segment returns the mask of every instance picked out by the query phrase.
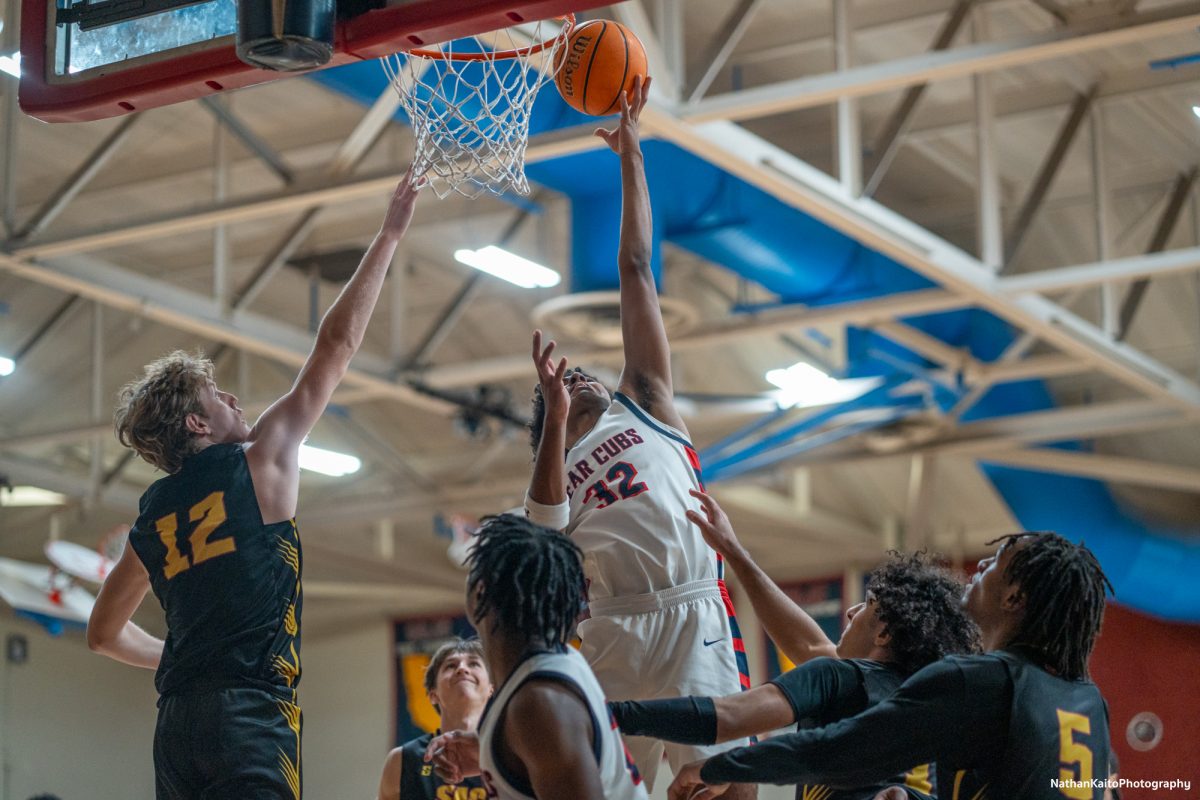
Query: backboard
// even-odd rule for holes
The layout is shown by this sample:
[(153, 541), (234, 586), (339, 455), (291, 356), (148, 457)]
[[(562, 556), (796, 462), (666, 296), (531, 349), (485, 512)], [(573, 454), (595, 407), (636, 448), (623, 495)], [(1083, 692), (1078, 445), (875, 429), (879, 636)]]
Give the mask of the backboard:
[[(237, 0), (22, 0), (20, 106), (26, 114), (48, 122), (88, 121), (122, 115), (269, 81), (295, 74), (260, 69), (240, 61), (235, 49), (238, 13)], [(332, 57), (323, 68), (364, 60), (608, 4), (607, 0), (344, 0), (338, 4)]]

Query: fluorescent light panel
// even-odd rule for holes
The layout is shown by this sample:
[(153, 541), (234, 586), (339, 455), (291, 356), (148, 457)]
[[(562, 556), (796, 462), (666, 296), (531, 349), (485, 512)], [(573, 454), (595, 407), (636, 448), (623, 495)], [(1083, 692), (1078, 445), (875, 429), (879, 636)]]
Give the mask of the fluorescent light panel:
[(62, 494), (42, 489), (38, 487), (21, 485), (10, 488), (0, 489), (0, 506), (7, 507), (22, 507), (59, 506), (65, 504), (67, 497)]
[(1199, 118), (1200, 118), (1200, 105), (1193, 105), (1192, 110), (1193, 114)]
[(10, 358), (0, 356), (0, 376), (4, 376), (11, 375), (15, 369), (15, 361)]
[(772, 394), (780, 407), (811, 407), (829, 405), (853, 400), (880, 384), (880, 378), (868, 378), (837, 380), (817, 368), (805, 362), (799, 362), (787, 368), (771, 370), (766, 373), (766, 380), (780, 388)]
[(20, 78), (20, 71), (21, 55), (18, 51), (8, 55), (0, 55), (0, 71), (8, 74), (14, 77)]
[(455, 259), (459, 262), (507, 281), (523, 288), (547, 288), (561, 283), (561, 276), (557, 272), (537, 263), (516, 255), (493, 245), (476, 250), (462, 249), (455, 251)]
[(303, 469), (334, 477), (340, 477), (357, 472), (361, 467), (361, 460), (353, 456), (302, 444), (299, 453), (299, 466)]

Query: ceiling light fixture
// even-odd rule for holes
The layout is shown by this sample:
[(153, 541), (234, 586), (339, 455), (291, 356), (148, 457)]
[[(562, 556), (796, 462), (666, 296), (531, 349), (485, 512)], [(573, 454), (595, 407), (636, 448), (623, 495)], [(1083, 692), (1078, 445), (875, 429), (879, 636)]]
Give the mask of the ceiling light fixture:
[(0, 506), (7, 507), (25, 507), (60, 506), (66, 503), (67, 498), (63, 494), (42, 489), (38, 487), (22, 485), (18, 486), (0, 488)]
[(766, 380), (779, 388), (772, 394), (780, 407), (813, 407), (845, 402), (858, 398), (881, 383), (881, 378), (835, 379), (808, 363), (798, 362), (789, 368), (769, 370), (765, 376)]
[(299, 453), (299, 466), (303, 469), (334, 477), (340, 477), (357, 472), (361, 467), (361, 460), (353, 456), (311, 446), (306, 444), (302, 444)]
[(0, 356), (0, 376), (7, 376), (12, 374), (16, 365), (13, 359), (6, 357)]
[(20, 70), (21, 56), (20, 52), (15, 52), (10, 55), (0, 55), (0, 71), (17, 78), (20, 78)]
[(1192, 110), (1193, 114), (1199, 118), (1200, 118), (1200, 105), (1193, 105)]
[(561, 275), (557, 272), (537, 263), (516, 255), (494, 245), (475, 250), (461, 249), (456, 251), (454, 257), (459, 262), (524, 288), (546, 288), (558, 285), (561, 281)]

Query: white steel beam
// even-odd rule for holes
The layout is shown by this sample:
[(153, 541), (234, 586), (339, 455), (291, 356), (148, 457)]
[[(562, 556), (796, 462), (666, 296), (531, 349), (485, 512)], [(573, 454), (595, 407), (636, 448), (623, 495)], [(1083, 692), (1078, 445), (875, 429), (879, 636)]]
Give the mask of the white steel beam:
[(764, 4), (767, 0), (739, 0), (738, 4), (729, 14), (718, 28), (717, 39), (711, 43), (699, 63), (707, 65), (704, 73), (697, 82), (689, 97), (689, 102), (696, 102), (705, 95), (745, 34), (758, 9)]
[(1052, 473), (1094, 478), (1110, 482), (1163, 488), (1200, 494), (1200, 469), (1167, 464), (1146, 460), (1091, 453), (1050, 449), (1017, 449), (982, 453), (977, 457), (980, 461)]
[[(32, 264), (0, 253), (0, 268), (27, 280), (81, 296), (150, 320), (299, 368), (306, 361), (313, 340), (309, 333), (275, 321), (245, 312), (225, 316), (213, 298), (195, 293), (95, 260), (80, 257), (49, 264)], [(344, 379), (348, 386), (369, 389), (380, 397), (389, 397), (430, 412), (445, 415), (457, 407), (426, 396), (407, 386), (379, 377), (387, 371), (387, 361), (361, 353)]]
[(1045, 270), (1001, 278), (997, 282), (997, 290), (1009, 296), (1032, 293), (1051, 294), (1071, 289), (1123, 282), (1151, 276), (1200, 270), (1200, 246), (1118, 259)]
[(691, 122), (750, 119), (829, 104), (842, 97), (858, 97), (891, 91), (918, 84), (1020, 66), (1101, 49), (1107, 49), (1187, 31), (1200, 25), (1200, 2), (1190, 1), (1134, 15), (1117, 15), (1085, 21), (1043, 33), (1025, 35), (1002, 41), (987, 42), (858, 67), (844, 72), (833, 72), (711, 97), (679, 108), (681, 116)]

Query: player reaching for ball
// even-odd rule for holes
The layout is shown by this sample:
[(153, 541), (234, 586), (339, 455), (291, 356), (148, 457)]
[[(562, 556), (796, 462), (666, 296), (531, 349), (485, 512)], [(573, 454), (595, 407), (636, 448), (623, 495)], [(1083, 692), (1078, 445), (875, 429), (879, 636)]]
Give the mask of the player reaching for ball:
[[(92, 649), (124, 663), (156, 670), (155, 685), (160, 695), (153, 748), (157, 798), (299, 798), (301, 794), (301, 712), (295, 691), (300, 678), (301, 548), (295, 518), (299, 488), (299, 448), (323, 412), (361, 343), (396, 248), (410, 224), (421, 182), (413, 185), (411, 169), (394, 192), (381, 229), (319, 327), (312, 351), (291, 388), (249, 427), (235, 396), (216, 387), (210, 360), (177, 351), (146, 366), (144, 375), (123, 388), (115, 422), (120, 441), (167, 475), (145, 491), (126, 549), (102, 587), (88, 623), (87, 638)], [(165, 644), (130, 621), (150, 589), (162, 605), (168, 626)]]
[[(593, 376), (553, 359), (555, 343), (543, 344), (540, 331), (534, 334), (533, 355), (538, 372), (531, 437), (536, 457), (525, 513), (534, 521), (567, 533), (583, 551), (590, 617), (579, 624), (581, 650), (611, 700), (647, 699), (685, 695), (725, 695), (750, 686), (744, 650), (722, 575), (721, 559), (683, 515), (692, 504), (688, 491), (702, 488), (699, 462), (674, 403), (668, 344), (651, 267), (651, 208), (639, 137), (639, 117), (647, 102), (650, 80), (636, 81), (630, 98), (621, 100), (621, 117), (616, 129), (596, 131), (620, 157), (623, 193), (619, 254), (621, 320), (625, 361), (615, 395)], [(632, 737), (627, 740), (639, 770), (651, 786), (664, 750), (662, 741)], [(665, 744), (672, 768), (748, 741), (741, 740), (717, 746)], [(743, 797), (754, 797), (753, 787), (739, 787)]]

